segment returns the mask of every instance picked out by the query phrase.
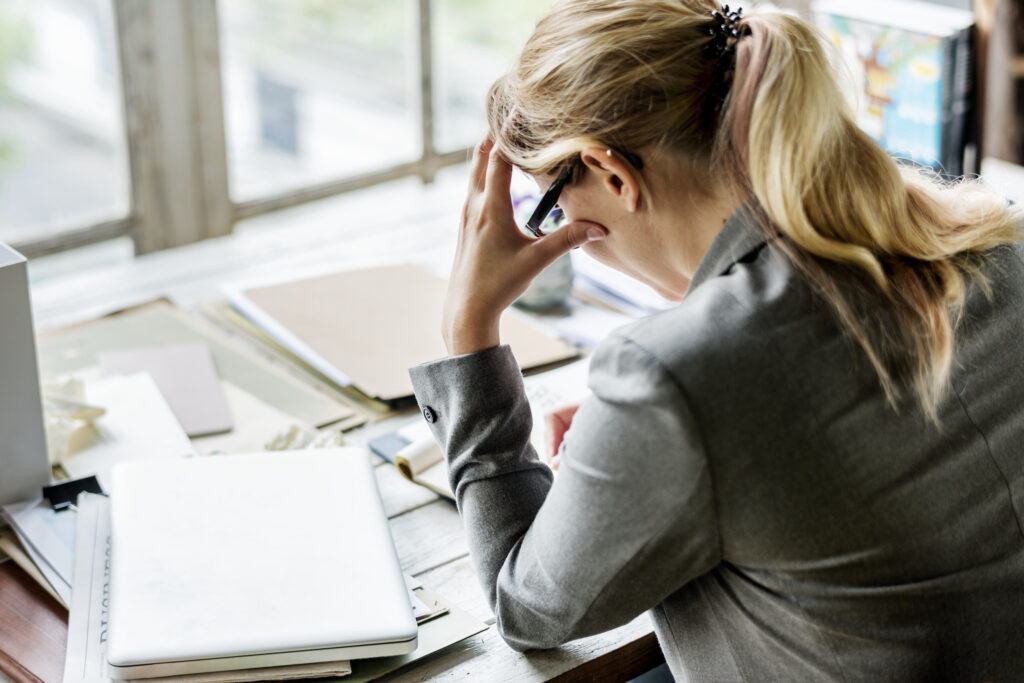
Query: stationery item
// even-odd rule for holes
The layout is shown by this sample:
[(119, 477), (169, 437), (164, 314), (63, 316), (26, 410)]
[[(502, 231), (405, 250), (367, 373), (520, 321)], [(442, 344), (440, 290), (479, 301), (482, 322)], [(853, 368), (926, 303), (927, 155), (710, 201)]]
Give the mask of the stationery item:
[(195, 437), (229, 431), (234, 424), (208, 344), (193, 343), (104, 351), (99, 354), (100, 376), (122, 375), (143, 372), (150, 374), (187, 435)]
[(41, 334), (38, 339), (40, 362), (44, 375), (63, 375), (81, 372), (98, 364), (99, 352), (162, 344), (205, 343), (213, 355), (219, 376), (300, 422), (319, 427), (337, 423), (349, 428), (364, 422), (362, 417), (331, 394), (331, 388), (287, 370), (274, 354), (259, 352), (243, 339), (200, 317), (182, 311), (169, 302), (160, 300), (122, 311), (105, 317)]
[(69, 454), (62, 459), (61, 465), (71, 478), (95, 475), (105, 490), (109, 491), (111, 472), (114, 465), (127, 460), (181, 458), (195, 455), (195, 450), (151, 377), (143, 372), (131, 375), (117, 376), (95, 380), (87, 384), (87, 397), (90, 402), (106, 408), (106, 414), (95, 422), (90, 429), (77, 433), (77, 441), (69, 445)]
[[(412, 387), (406, 368), (446, 354), (439, 330), (446, 287), (445, 280), (409, 264), (339, 272), (307, 279), (253, 286), (233, 285), (223, 288), (231, 304), (268, 334), (322, 374), (343, 387), (350, 384), (371, 397), (395, 406), (412, 402)], [(508, 310), (502, 317), (501, 337), (511, 346), (521, 366), (527, 369), (558, 362), (578, 355), (576, 350), (537, 326), (518, 311)]]
[[(393, 463), (405, 478), (450, 499), (455, 500), (448, 481), (447, 468), (444, 457), (427, 424), (419, 417), (398, 429), (370, 440), (367, 445), (380, 456)], [(525, 392), (530, 404), (533, 423), (530, 440), (537, 453), (546, 461), (547, 444), (550, 440), (546, 432), (547, 414), (578, 403), (588, 395), (587, 378), (589, 370), (589, 356), (556, 369), (533, 375), (524, 379)]]
[(811, 5), (815, 21), (838, 45), (849, 72), (855, 79), (857, 124), (891, 153), (937, 169), (951, 176), (977, 171), (976, 164), (966, 157), (977, 159), (977, 127), (973, 35), (974, 15), (972, 11), (915, 0), (817, 0)]
[(406, 654), (416, 649), (416, 625), (367, 452), (361, 447), (185, 459), (124, 462), (115, 468), (111, 491), (110, 626), (107, 655), (110, 674), (116, 678), (139, 678)]
[(193, 438), (192, 444), (201, 455), (216, 454), (253, 452), (261, 450), (274, 450), (268, 446), (282, 434), (294, 426), (304, 432), (316, 431), (313, 427), (281, 411), (252, 394), (225, 380), (222, 384), (230, 410), (238, 425), (245, 425), (244, 429), (239, 428), (225, 433)]
[(42, 497), (30, 501), (3, 506), (3, 516), (15, 533), (26, 555), (31, 559), (63, 604), (67, 605), (70, 600), (74, 550), (75, 546), (75, 513), (71, 511), (56, 512)]
[(0, 436), (0, 505), (28, 499), (38, 494), (40, 487), (49, 482), (51, 474), (45, 439), (34, 336), (25, 257), (0, 242)]
[(59, 512), (72, 507), (80, 494), (86, 492), (97, 494), (104, 494), (103, 490), (95, 476), (89, 476), (78, 479), (60, 482), (43, 487), (43, 496), (49, 503), (54, 511)]
[(0, 531), (0, 552), (16, 564), (46, 592), (65, 608), (68, 606), (39, 569), (35, 562), (27, 555), (22, 545), (13, 531)]
[(389, 657), (356, 660), (352, 662), (353, 672), (345, 683), (366, 683), (373, 681), (443, 649), (486, 630), (489, 626), (451, 603), (447, 603), (441, 598), (431, 594), (433, 600), (438, 601), (447, 611), (438, 617), (421, 623), (419, 627), (418, 643), (416, 649), (408, 654)]

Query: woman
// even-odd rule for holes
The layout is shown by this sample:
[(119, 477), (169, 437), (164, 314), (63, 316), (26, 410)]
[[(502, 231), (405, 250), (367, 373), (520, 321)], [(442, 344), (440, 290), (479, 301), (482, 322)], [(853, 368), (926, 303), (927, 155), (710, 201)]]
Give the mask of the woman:
[[(444, 334), (451, 357), (411, 369), (418, 400), (444, 450), (475, 566), (504, 638), (514, 649), (544, 648), (618, 626), (649, 609), (672, 673), (684, 680), (1022, 680), (1024, 669), (1024, 253), (1019, 243), (1021, 214), (971, 182), (947, 187), (925, 174), (902, 168), (855, 126), (818, 35), (805, 21), (780, 13), (734, 13), (703, 0), (578, 0), (558, 3), (540, 23), (513, 69), (489, 93), (490, 138), (477, 152), (446, 304)], [(498, 317), (546, 264), (579, 244), (588, 253), (681, 302), (678, 307), (615, 332), (592, 355), (589, 397), (568, 430), (557, 479), (529, 447), (530, 416), (517, 364), (498, 336)], [(511, 163), (547, 184), (564, 182), (559, 201), (569, 225), (535, 240), (516, 230), (508, 202)]]

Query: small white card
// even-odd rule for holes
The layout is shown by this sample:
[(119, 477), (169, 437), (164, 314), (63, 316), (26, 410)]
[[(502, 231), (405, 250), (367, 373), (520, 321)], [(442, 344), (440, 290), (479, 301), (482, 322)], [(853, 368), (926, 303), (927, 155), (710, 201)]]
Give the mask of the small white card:
[(227, 432), (233, 428), (233, 419), (209, 347), (201, 342), (184, 344), (136, 348), (101, 352), (99, 356), (101, 376), (106, 377), (144, 372), (150, 374), (186, 433), (191, 437)]
[(76, 432), (75, 442), (69, 445), (69, 455), (62, 459), (61, 465), (70, 477), (77, 478), (95, 474), (104, 490), (109, 490), (111, 469), (118, 462), (136, 459), (175, 458), (195, 456), (195, 450), (151, 377), (143, 372), (131, 375), (118, 376), (92, 381), (86, 386), (86, 398), (92, 404), (106, 408), (106, 413), (96, 420), (92, 428)]

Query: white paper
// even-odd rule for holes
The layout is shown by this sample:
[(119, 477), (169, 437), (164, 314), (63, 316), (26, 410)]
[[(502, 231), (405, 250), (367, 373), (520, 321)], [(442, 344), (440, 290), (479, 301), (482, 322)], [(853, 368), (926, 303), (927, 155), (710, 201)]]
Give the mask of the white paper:
[(60, 462), (63, 468), (73, 479), (96, 474), (104, 490), (109, 490), (111, 469), (118, 462), (135, 459), (177, 458), (195, 455), (195, 450), (151, 377), (144, 372), (130, 375), (118, 376), (91, 381), (86, 388), (87, 401), (92, 404), (104, 407), (107, 413), (95, 422), (94, 428), (83, 433), (84, 442), (69, 446), (71, 453)]
[(559, 409), (578, 404), (590, 393), (587, 383), (589, 371), (589, 357), (555, 369), (524, 378), (525, 391), (530, 404), (533, 421), (533, 425), (530, 440), (542, 460), (547, 461), (546, 446), (546, 415)]
[(142, 372), (150, 374), (176, 417), (187, 434), (193, 437), (226, 432), (232, 428), (233, 420), (219, 378), (212, 354), (207, 343), (193, 343), (109, 350), (99, 352), (100, 370), (102, 376), (127, 375)]
[(108, 609), (109, 605), (110, 537), (109, 502), (105, 497), (84, 492), (79, 496), (77, 534), (72, 599), (70, 606), (66, 654), (63, 683), (87, 683), (107, 682), (105, 653), (106, 649)]
[(71, 510), (55, 512), (47, 501), (40, 499), (2, 507), (5, 515), (25, 550), (47, 580), (65, 603), (70, 600), (75, 540), (75, 513)]
[(252, 394), (227, 381), (223, 381), (222, 384), (230, 410), (239, 425), (245, 425), (245, 428), (236, 428), (230, 433), (194, 438), (192, 442), (197, 451), (204, 455), (215, 453), (243, 453), (265, 450), (268, 443), (277, 435), (294, 425), (309, 431), (316, 431), (313, 427), (279, 410)]

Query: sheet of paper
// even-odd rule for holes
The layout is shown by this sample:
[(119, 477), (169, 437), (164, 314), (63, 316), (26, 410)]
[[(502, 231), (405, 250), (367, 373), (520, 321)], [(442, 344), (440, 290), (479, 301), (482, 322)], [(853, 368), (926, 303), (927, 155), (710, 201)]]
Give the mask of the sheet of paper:
[[(75, 558), (73, 599), (70, 608), (67, 644), (63, 683), (115, 683), (107, 674), (106, 651), (108, 618), (110, 535), (109, 500), (102, 496), (84, 494), (80, 497), (77, 530), (79, 545)], [(333, 676), (340, 677), (351, 673), (350, 663), (344, 661), (305, 665), (298, 665), (147, 679), (154, 682), (175, 683), (241, 683), (245, 681), (276, 681)]]
[(222, 385), (231, 411), (237, 421), (237, 427), (229, 433), (192, 438), (193, 445), (200, 454), (205, 455), (215, 453), (243, 453), (265, 450), (268, 443), (276, 436), (293, 425), (309, 431), (315, 431), (312, 426), (272, 406), (251, 393), (225, 380)]
[(227, 432), (233, 427), (233, 421), (209, 346), (201, 342), (105, 351), (99, 353), (100, 373), (105, 377), (146, 372), (151, 375), (185, 432), (191, 437)]
[(533, 375), (524, 379), (525, 391), (530, 404), (533, 420), (533, 424), (530, 441), (539, 454), (543, 454), (546, 440), (545, 431), (546, 414), (557, 409), (580, 403), (590, 393), (587, 383), (590, 358), (585, 358), (549, 371)]
[(72, 599), (70, 609), (63, 683), (96, 683), (108, 681), (105, 658), (108, 618), (110, 535), (109, 500), (102, 496), (86, 493), (79, 496), (77, 526), (77, 546), (75, 557)]
[(67, 596), (62, 593), (61, 587), (53, 586), (66, 600), (70, 595), (70, 588), (72, 580), (75, 542), (75, 513), (72, 509), (56, 513), (47, 501), (41, 498), (32, 501), (4, 506), (3, 511), (10, 524), (29, 555), (42, 558), (40, 569), (49, 579), (48, 569), (53, 571), (61, 579), (60, 584), (67, 587)]
[(106, 408), (106, 414), (97, 420), (92, 429), (82, 432), (83, 442), (70, 445), (71, 454), (62, 459), (61, 464), (70, 477), (75, 478), (96, 474), (104, 490), (109, 490), (111, 468), (118, 462), (134, 459), (179, 458), (195, 455), (195, 450), (151, 377), (143, 372), (131, 375), (117, 376), (91, 381), (86, 388), (87, 401)]
[(448, 609), (447, 613), (419, 625), (417, 649), (412, 653), (400, 656), (357, 660), (353, 662), (352, 683), (362, 683), (374, 680), (460, 641), (486, 630), (488, 626), (463, 610), (434, 596)]
[(208, 345), (213, 354), (219, 375), (281, 410), (315, 426), (320, 427), (353, 417), (354, 411), (331, 396), (315, 384), (286, 370), (280, 360), (256, 349), (239, 335), (231, 333), (199, 316), (182, 311), (169, 302), (158, 301), (87, 322), (38, 335), (39, 365), (42, 376), (76, 374), (98, 363), (98, 352), (160, 344), (202, 342)]
[(67, 607), (68, 605), (54, 589), (35, 563), (26, 553), (13, 530), (0, 531), (0, 550), (7, 559), (11, 560), (25, 571), (34, 581), (57, 601)]

